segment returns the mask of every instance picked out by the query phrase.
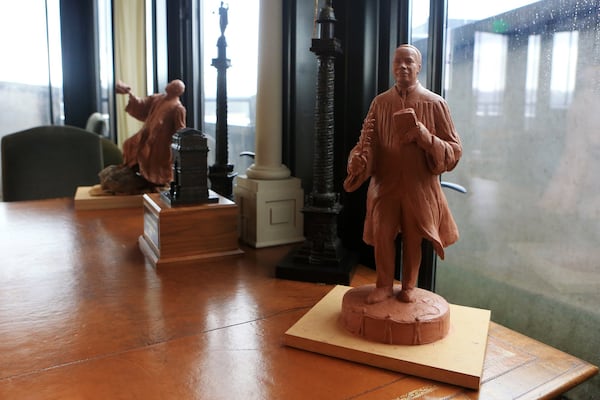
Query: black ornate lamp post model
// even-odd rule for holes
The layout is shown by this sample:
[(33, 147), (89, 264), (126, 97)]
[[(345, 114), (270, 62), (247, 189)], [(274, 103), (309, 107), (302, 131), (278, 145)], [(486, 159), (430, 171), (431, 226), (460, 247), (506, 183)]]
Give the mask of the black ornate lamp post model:
[(317, 56), (318, 70), (316, 93), (313, 171), (313, 188), (307, 199), (307, 204), (302, 211), (304, 215), (305, 241), (301, 247), (285, 259), (275, 272), (278, 277), (297, 280), (328, 283), (349, 284), (353, 262), (341, 245), (337, 232), (337, 220), (342, 208), (339, 202), (339, 195), (333, 191), (334, 97), (335, 57), (342, 52), (339, 40), (334, 37), (334, 25), (336, 21), (331, 0), (327, 0), (325, 6), (320, 11), (318, 21), (319, 33), (318, 38), (313, 38), (311, 49)]
[(227, 78), (226, 71), (231, 65), (230, 60), (226, 56), (226, 49), (227, 45), (224, 32), (228, 23), (228, 8), (223, 7), (223, 1), (219, 9), (221, 35), (217, 41), (218, 53), (218, 57), (213, 59), (211, 65), (217, 69), (216, 127), (215, 164), (209, 167), (209, 178), (211, 182), (211, 189), (221, 195), (228, 198), (232, 198), (232, 182), (235, 175), (233, 172), (234, 165), (228, 164), (228, 137), (227, 114)]

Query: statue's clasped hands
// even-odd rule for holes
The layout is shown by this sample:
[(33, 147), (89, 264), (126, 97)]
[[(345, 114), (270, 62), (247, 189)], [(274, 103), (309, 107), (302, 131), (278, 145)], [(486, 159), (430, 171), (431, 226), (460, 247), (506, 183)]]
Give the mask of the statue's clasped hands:
[(431, 147), (433, 138), (435, 137), (425, 126), (424, 124), (418, 121), (416, 126), (413, 127), (408, 130), (405, 135), (405, 143), (410, 143), (414, 142), (421, 148), (426, 151)]
[(416, 126), (413, 127), (409, 129), (406, 133), (406, 141), (409, 142), (417, 142), (421, 139), (425, 137), (428, 132), (427, 128), (419, 121), (418, 121)]

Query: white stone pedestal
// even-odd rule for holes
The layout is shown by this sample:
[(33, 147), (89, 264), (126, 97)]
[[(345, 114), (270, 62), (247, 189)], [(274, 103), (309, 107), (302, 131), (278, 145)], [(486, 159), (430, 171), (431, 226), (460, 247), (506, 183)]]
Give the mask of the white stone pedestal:
[(240, 223), (240, 237), (242, 241), (256, 248), (265, 247), (304, 241), (303, 230), (303, 215), (301, 211), (304, 205), (303, 192), (300, 178), (290, 177), (285, 179), (269, 180), (252, 179), (243, 175), (236, 178), (237, 183), (234, 187), (234, 198), (239, 207)]

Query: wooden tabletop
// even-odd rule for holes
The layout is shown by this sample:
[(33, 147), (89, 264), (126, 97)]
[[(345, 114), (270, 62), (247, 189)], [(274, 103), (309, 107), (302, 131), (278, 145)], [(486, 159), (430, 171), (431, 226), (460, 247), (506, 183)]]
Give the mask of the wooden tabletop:
[[(282, 345), (284, 333), (331, 290), (333, 286), (275, 279), (275, 265), (292, 249), (288, 245), (257, 250), (245, 247), (241, 257), (156, 270), (144, 260), (137, 241), (143, 230), (142, 208), (87, 211), (74, 210), (72, 198), (28, 202), (0, 203), (0, 399), (394, 399), (424, 398), (483, 399), (525, 399), (552, 398), (598, 373), (597, 367), (496, 324), (491, 324), (481, 388), (478, 392), (312, 353)], [(358, 266), (351, 285), (373, 283), (374, 271)]]

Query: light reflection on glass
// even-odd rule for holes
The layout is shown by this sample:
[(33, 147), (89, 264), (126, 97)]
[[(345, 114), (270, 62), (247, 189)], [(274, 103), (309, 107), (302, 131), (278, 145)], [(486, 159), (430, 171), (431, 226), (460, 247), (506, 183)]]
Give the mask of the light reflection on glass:
[(526, 81), (525, 104), (525, 117), (532, 118), (536, 116), (536, 105), (538, 93), (539, 78), (541, 43), (541, 35), (530, 35), (528, 39), (527, 54), (527, 70)]
[(554, 108), (564, 108), (568, 107), (572, 100), (575, 83), (576, 70), (578, 53), (578, 31), (568, 31), (566, 32), (556, 32), (553, 36), (552, 67), (550, 86), (551, 88), (551, 106)]
[(506, 75), (507, 47), (508, 41), (506, 36), (500, 34), (484, 32), (475, 32), (473, 79), (473, 89), (476, 97), (477, 109), (476, 114), (479, 116), (489, 115), (494, 116), (501, 114), (504, 94)]

